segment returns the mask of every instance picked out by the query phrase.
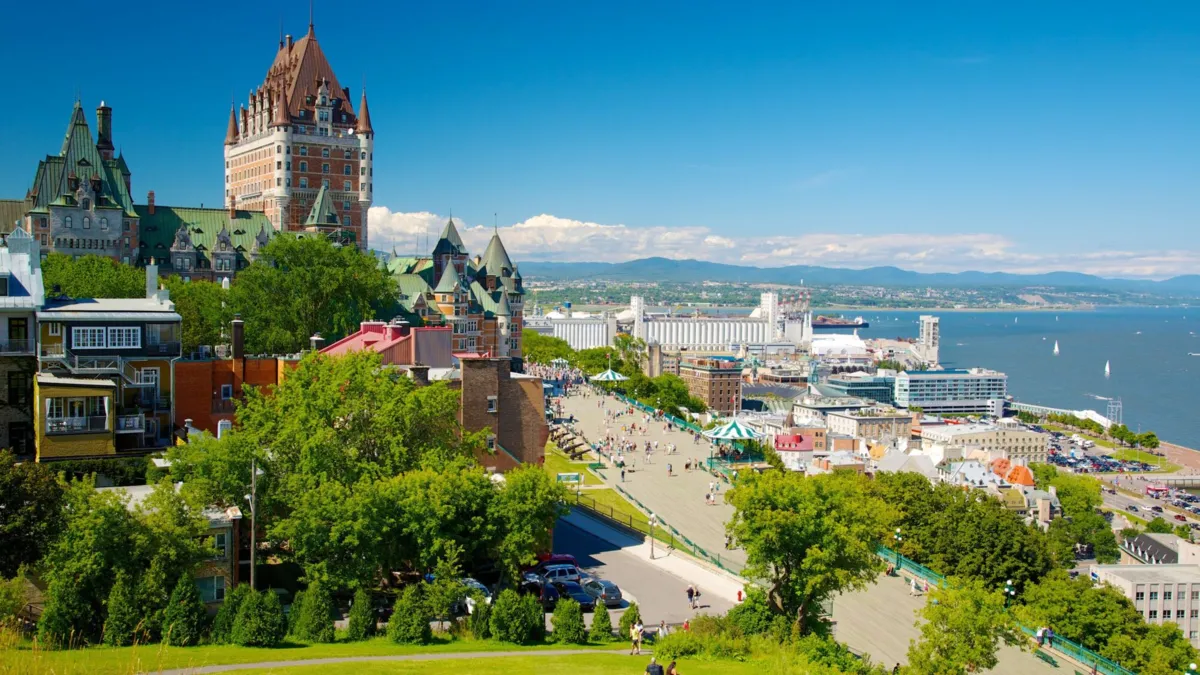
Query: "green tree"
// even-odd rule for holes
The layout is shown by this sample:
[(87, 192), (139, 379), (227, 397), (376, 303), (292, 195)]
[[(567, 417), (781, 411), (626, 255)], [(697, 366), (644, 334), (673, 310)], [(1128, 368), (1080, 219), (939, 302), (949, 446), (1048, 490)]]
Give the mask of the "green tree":
[(318, 581), (313, 581), (305, 592), (302, 605), (298, 600), (293, 605), (291, 614), (296, 614), (297, 618), (291, 632), (299, 640), (318, 643), (328, 643), (334, 640), (335, 607), (327, 586)]
[(1193, 530), (1188, 524), (1179, 524), (1174, 529), (1174, 534), (1187, 542), (1192, 540)]
[(243, 583), (238, 585), (226, 594), (225, 598), (218, 610), (213, 622), (210, 638), (213, 643), (224, 644), (231, 642), (233, 630), (240, 607), (251, 591), (249, 586)]
[(174, 646), (186, 646), (198, 644), (202, 638), (207, 620), (207, 613), (194, 578), (189, 574), (180, 575), (165, 612), (163, 632), (164, 642)]
[(1056, 634), (1076, 642), (1093, 651), (1099, 651), (1111, 636), (1124, 633), (1129, 627), (1143, 624), (1142, 617), (1129, 600), (1117, 590), (1107, 585), (1094, 587), (1088, 578), (1069, 579), (1066, 571), (1058, 570), (1026, 588), (1020, 597), (1020, 603), (1012, 611), (1021, 624), (1032, 626), (1052, 626)]
[(1137, 436), (1137, 444), (1144, 448), (1155, 449), (1160, 446), (1160, 441), (1155, 433), (1150, 431), (1147, 431)]
[(558, 601), (554, 610), (551, 620), (553, 628), (552, 637), (554, 641), (563, 644), (583, 644), (587, 642), (587, 635), (580, 603), (570, 598), (565, 598)]
[(997, 665), (996, 652), (1001, 642), (1011, 645), (1020, 644), (1021, 632), (1006, 609), (1003, 593), (998, 590), (988, 590), (980, 580), (960, 580), (953, 581), (950, 588), (932, 590), (927, 605), (920, 611), (926, 622), (921, 625), (921, 639), (910, 646), (908, 653), (909, 669), (924, 675), (959, 675), (988, 670)]
[(537, 552), (549, 550), (554, 523), (567, 512), (566, 502), (568, 494), (565, 486), (553, 480), (539, 466), (525, 465), (506, 473), (504, 485), (490, 504), (489, 519), (497, 525), (502, 533), (494, 548), (494, 556), (509, 580), (516, 580), (521, 568), (535, 561)]
[(1174, 623), (1158, 624), (1141, 624), (1130, 626), (1126, 632), (1112, 636), (1101, 650), (1102, 655), (1141, 675), (1174, 675), (1188, 670), (1190, 664), (1197, 660), (1197, 651)]
[(249, 590), (240, 604), (231, 635), (231, 642), (243, 646), (271, 647), (280, 644), (286, 636), (287, 624), (278, 596), (270, 591), (261, 592)]
[(602, 602), (598, 602), (595, 607), (592, 618), (590, 629), (590, 638), (593, 642), (602, 643), (606, 643), (612, 640), (613, 627), (610, 615), (606, 605)]
[(491, 626), (490, 626), (492, 606), (485, 599), (483, 595), (476, 592), (473, 596), (475, 601), (474, 608), (468, 619), (469, 628), (473, 637), (479, 640), (487, 639), (491, 637)]
[(287, 619), (287, 634), (291, 636), (298, 636), (298, 632), (300, 621), (304, 611), (307, 595), (304, 590), (297, 590), (292, 599), (290, 610), (286, 613)]
[(0, 577), (10, 577), (16, 574), (21, 566), (39, 561), (63, 526), (63, 515), (61, 507), (63, 499), (63, 486), (57, 482), (54, 471), (45, 464), (33, 462), (17, 462), (14, 454), (8, 450), (0, 450)]
[(86, 255), (76, 259), (68, 255), (51, 252), (42, 263), (43, 281), (47, 296), (59, 295), (70, 298), (145, 298), (145, 272), (130, 265), (126, 265), (107, 257)]
[(626, 609), (619, 621), (618, 626), (619, 633), (618, 637), (625, 640), (629, 639), (630, 630), (633, 625), (642, 621), (639, 605), (635, 602), (631, 602)]
[(810, 477), (792, 473), (768, 472), (744, 477), (727, 497), (736, 510), (726, 530), (748, 554), (744, 576), (763, 580), (774, 610), (792, 617), (799, 633), (823, 632), (820, 606), (837, 592), (866, 588), (883, 567), (875, 551), (895, 517), (888, 505), (867, 491), (865, 477), (847, 471)]
[(554, 359), (569, 359), (573, 356), (574, 352), (566, 341), (562, 339), (544, 335), (533, 330), (525, 329), (522, 333), (522, 352), (524, 360), (534, 363), (549, 365)]
[(420, 584), (413, 584), (406, 587), (395, 602), (392, 615), (387, 625), (387, 635), (390, 640), (399, 644), (426, 644), (433, 638), (430, 624), (431, 618), (427, 609), (427, 604)]
[(439, 621), (439, 630), (443, 630), (445, 621), (453, 620), (455, 608), (464, 600), (466, 589), (460, 580), (460, 567), (461, 547), (452, 542), (448, 545), (445, 555), (435, 566), (433, 580), (425, 585), (425, 596), (429, 614)]
[(118, 572), (106, 604), (107, 615), (104, 623), (103, 636), (103, 643), (110, 646), (126, 646), (132, 644), (137, 637), (141, 616), (135, 594), (135, 585), (126, 572)]
[[(534, 638), (544, 627), (544, 613), (542, 614), (541, 625), (536, 625), (526, 607), (521, 596), (510, 588), (502, 591), (493, 602), (490, 621), (491, 634), (494, 639), (515, 644), (526, 644), (532, 642)], [(531, 595), (526, 597), (533, 598), (536, 604), (537, 599)]]
[(773, 610), (764, 591), (756, 587), (751, 587), (746, 592), (744, 601), (734, 606), (726, 615), (727, 620), (745, 635), (750, 636), (766, 633), (774, 628), (777, 617), (782, 616)]
[(1157, 516), (1147, 523), (1145, 532), (1163, 534), (1172, 534), (1174, 527), (1161, 516)]
[(308, 347), (308, 338), (316, 333), (331, 341), (357, 330), (361, 321), (372, 319), (382, 311), (388, 319), (395, 310), (396, 296), (395, 282), (378, 264), (373, 255), (359, 250), (356, 246), (337, 246), (324, 237), (282, 237), (274, 237), (260, 252), (260, 257), (239, 274), (230, 292), (231, 307), (246, 320), (247, 348), (251, 353), (294, 353)]
[(364, 588), (359, 588), (354, 595), (348, 618), (348, 639), (354, 641), (361, 641), (374, 636), (377, 628), (377, 617), (370, 593)]
[(184, 354), (196, 351), (199, 346), (222, 344), (228, 342), (227, 329), (233, 317), (232, 309), (228, 306), (229, 292), (218, 283), (201, 280), (192, 280), (185, 283), (179, 276), (169, 276), (164, 281), (164, 285), (170, 292), (170, 297), (182, 319), (182, 330), (181, 341)]

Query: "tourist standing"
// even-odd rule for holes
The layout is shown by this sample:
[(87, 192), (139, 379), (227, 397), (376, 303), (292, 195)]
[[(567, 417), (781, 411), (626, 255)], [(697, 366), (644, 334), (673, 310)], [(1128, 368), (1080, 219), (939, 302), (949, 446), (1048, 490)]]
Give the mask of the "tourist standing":
[(696, 609), (695, 600), (696, 590), (693, 585), (689, 585), (686, 590), (686, 594), (688, 599), (688, 602), (691, 609)]

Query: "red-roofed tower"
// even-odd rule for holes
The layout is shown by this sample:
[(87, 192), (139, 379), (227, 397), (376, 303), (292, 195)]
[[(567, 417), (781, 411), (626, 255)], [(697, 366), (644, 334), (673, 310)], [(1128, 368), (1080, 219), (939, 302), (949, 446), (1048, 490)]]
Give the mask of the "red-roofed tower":
[(367, 216), (373, 195), (373, 151), (374, 133), (367, 108), (365, 89), (361, 94), (359, 113), (352, 107), (350, 89), (342, 87), (324, 54), (310, 22), (308, 33), (296, 42), (290, 35), (282, 40), (262, 84), (250, 92), (249, 99), (238, 114), (233, 114), (225, 141), (225, 206), (235, 202), (240, 209), (264, 211), (278, 231), (313, 229), (304, 225), (320, 189), (324, 186), (339, 220), (337, 225), (316, 227), (343, 240), (350, 237), (365, 250), (369, 234)]

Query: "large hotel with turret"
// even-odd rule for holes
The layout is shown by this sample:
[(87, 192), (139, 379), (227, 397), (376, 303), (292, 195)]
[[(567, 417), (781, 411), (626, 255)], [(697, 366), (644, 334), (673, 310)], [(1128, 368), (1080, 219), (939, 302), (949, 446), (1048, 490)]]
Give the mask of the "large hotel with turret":
[(54, 252), (75, 256), (100, 255), (128, 264), (157, 263), (161, 273), (219, 282), (231, 278), (253, 261), (270, 238), (280, 232), (319, 233), (366, 250), (369, 233), (367, 218), (372, 199), (374, 134), (365, 91), (359, 92), (357, 111), (348, 88), (343, 88), (321, 49), (311, 23), (304, 38), (282, 38), (262, 83), (251, 90), (248, 102), (230, 112), (224, 140), (223, 207), (169, 205), (156, 202), (153, 183), (139, 185), (131, 168), (137, 164), (116, 151), (119, 132), (113, 109), (102, 101), (96, 110), (94, 136), (81, 102), (74, 103), (60, 149), (39, 162), (23, 199), (0, 199), (0, 235), (21, 227), (37, 242), (42, 257)]

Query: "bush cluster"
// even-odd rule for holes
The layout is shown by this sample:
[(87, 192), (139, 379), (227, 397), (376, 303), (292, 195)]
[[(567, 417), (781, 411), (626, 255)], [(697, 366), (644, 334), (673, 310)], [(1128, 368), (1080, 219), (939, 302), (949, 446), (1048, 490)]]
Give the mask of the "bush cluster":
[(480, 594), (475, 597), (475, 604), (474, 609), (468, 620), (468, 625), (471, 635), (476, 639), (482, 640), (490, 638), (492, 635), (490, 623), (492, 614), (492, 605), (486, 602)]
[(211, 642), (218, 644), (230, 643), (237, 615), (244, 600), (251, 593), (248, 584), (239, 584), (232, 591), (228, 592), (213, 621), (210, 636)]
[(286, 636), (287, 624), (278, 596), (270, 591), (260, 592), (251, 590), (241, 602), (234, 623), (230, 640), (237, 645), (268, 647), (280, 644)]
[(185, 574), (177, 582), (164, 613), (162, 630), (163, 642), (173, 646), (187, 646), (199, 644), (207, 628), (207, 612), (194, 579), (191, 574)]
[(506, 642), (517, 644), (526, 644), (538, 641), (544, 636), (544, 611), (538, 599), (532, 595), (521, 596), (512, 589), (506, 589), (500, 593), (493, 603), (490, 622), (491, 634), (493, 638)]
[(551, 619), (553, 627), (552, 637), (555, 642), (566, 644), (582, 644), (587, 642), (587, 632), (584, 624), (582, 608), (578, 602), (570, 598), (564, 598), (557, 603)]
[(592, 641), (603, 643), (611, 641), (613, 628), (610, 615), (605, 604), (601, 602), (597, 604), (593, 614), (590, 630), (590, 637)]
[(394, 603), (392, 615), (387, 626), (387, 637), (397, 644), (426, 644), (432, 639), (431, 618), (420, 584), (407, 586)]
[(364, 640), (375, 635), (377, 627), (377, 618), (370, 593), (365, 589), (359, 588), (354, 595), (348, 618), (348, 639), (354, 641)]
[(303, 641), (322, 643), (332, 643), (335, 637), (334, 624), (336, 610), (331, 595), (326, 587), (318, 582), (313, 582), (304, 593), (302, 601), (297, 593), (297, 601), (293, 603), (289, 618), (295, 617), (291, 627), (291, 634), (296, 638)]

